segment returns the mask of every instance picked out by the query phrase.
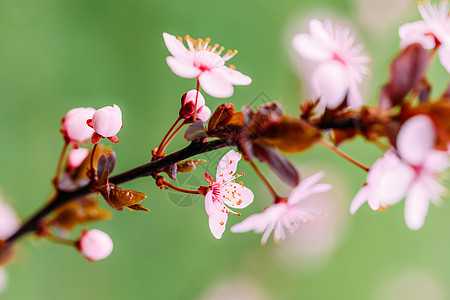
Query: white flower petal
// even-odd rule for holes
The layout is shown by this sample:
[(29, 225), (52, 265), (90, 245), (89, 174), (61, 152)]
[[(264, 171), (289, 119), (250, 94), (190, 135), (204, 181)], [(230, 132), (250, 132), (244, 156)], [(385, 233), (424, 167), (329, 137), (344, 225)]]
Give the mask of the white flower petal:
[(199, 78), (200, 84), (204, 91), (210, 95), (217, 98), (226, 98), (232, 96), (234, 91), (233, 85), (223, 72), (225, 71), (218, 69), (211, 69), (213, 70), (205, 71), (200, 74)]
[(186, 59), (171, 57), (170, 56), (166, 58), (166, 61), (169, 66), (174, 73), (179, 76), (185, 78), (194, 78), (198, 76), (201, 72), (198, 68), (197, 69), (191, 61), (187, 59)]
[(424, 21), (415, 21), (417, 22), (408, 23), (401, 26), (398, 31), (401, 40), (401, 44), (402, 48), (404, 48), (411, 44), (416, 43), (421, 44), (423, 48), (427, 49), (431, 49), (435, 47), (435, 40), (433, 36), (429, 35), (430, 31), (429, 27), (428, 27)]
[(223, 200), (225, 204), (233, 209), (236, 208), (245, 208), (253, 202), (254, 196), (252, 191), (248, 188), (244, 187), (237, 183), (232, 182), (225, 186), (226, 191), (222, 192), (225, 197)]
[(413, 230), (417, 230), (422, 227), (428, 210), (429, 202), (429, 196), (426, 187), (420, 184), (413, 185), (408, 193), (405, 203), (405, 220), (408, 227)]
[(355, 196), (351, 203), (350, 208), (350, 213), (353, 214), (367, 201), (368, 197), (368, 193), (369, 191), (367, 185), (366, 185), (362, 187)]
[(322, 22), (316, 19), (312, 19), (309, 23), (309, 29), (312, 36), (325, 47), (329, 47), (334, 46), (335, 42), (331, 36), (330, 33), (325, 27), (332, 30), (333, 26), (329, 20), (324, 20), (326, 21), (322, 23)]
[(180, 41), (174, 36), (167, 33), (163, 33), (163, 38), (167, 48), (171, 54), (175, 57), (182, 57), (187, 55), (188, 51), (181, 41)]
[(216, 239), (221, 239), (222, 235), (226, 228), (226, 224), (228, 216), (229, 215), (225, 213), (220, 215), (220, 217), (209, 217), (209, 224), (210, 230), (213, 235)]
[(222, 183), (230, 180), (233, 176), (233, 175), (236, 171), (238, 163), (239, 162), (241, 158), (241, 154), (231, 149), (228, 153), (223, 156), (218, 165), (216, 175), (216, 181), (220, 183)]
[(5, 290), (8, 284), (8, 276), (4, 268), (2, 267), (0, 267), (0, 294)]
[(331, 189), (332, 186), (329, 184), (316, 184), (326, 174), (323, 172), (319, 172), (302, 180), (298, 186), (292, 190), (288, 198), (288, 203), (291, 205), (295, 205), (299, 203), (313, 194), (325, 192)]
[(326, 103), (327, 108), (333, 109), (340, 105), (344, 99), (348, 91), (349, 85), (346, 71), (344, 66), (340, 63), (333, 61), (326, 63), (320, 64), (314, 72), (312, 76), (312, 84), (315, 91), (318, 96), (320, 96), (320, 101)]
[(399, 202), (406, 194), (415, 176), (415, 172), (414, 169), (400, 161), (397, 165), (392, 167), (388, 169), (385, 169), (376, 186), (373, 187), (375, 196), (379, 201), (381, 206), (393, 205)]
[(257, 233), (262, 233), (267, 226), (270, 221), (265, 215), (264, 211), (263, 213), (251, 215), (241, 222), (235, 225), (230, 228), (231, 232), (236, 233), (240, 233), (247, 232), (252, 230)]
[(411, 164), (416, 165), (422, 164), (428, 151), (432, 149), (435, 143), (436, 134), (435, 133), (434, 126), (431, 119), (424, 115), (418, 115), (407, 120), (402, 126), (397, 137), (397, 148), (401, 158)]
[(302, 34), (298, 34), (294, 37), (292, 41), (292, 45), (299, 55), (308, 60), (315, 61), (323, 61), (329, 59), (331, 59), (332, 55), (331, 51), (328, 49), (313, 37), (309, 34), (304, 33)]
[(252, 80), (249, 76), (245, 75), (240, 72), (225, 66), (223, 66), (222, 69), (224, 71), (224, 75), (228, 81), (229, 80), (233, 85), (247, 85), (251, 84)]

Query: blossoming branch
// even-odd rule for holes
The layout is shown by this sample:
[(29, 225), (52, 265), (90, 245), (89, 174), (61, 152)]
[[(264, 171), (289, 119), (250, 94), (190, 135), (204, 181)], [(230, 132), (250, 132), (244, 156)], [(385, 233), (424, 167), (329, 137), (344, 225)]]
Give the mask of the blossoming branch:
[[(219, 239), (227, 232), (228, 216), (238, 222), (229, 229), (234, 233), (253, 231), (262, 234), (261, 244), (265, 244), (272, 233), (276, 242), (282, 241), (306, 223), (321, 219), (322, 211), (304, 204), (311, 195), (325, 192), (333, 187), (322, 181), (324, 171), (302, 179), (296, 167), (283, 155), (313, 150), (315, 145), (324, 146), (361, 170), (366, 182), (355, 196), (349, 208), (352, 215), (365, 203), (374, 211), (381, 211), (405, 199), (405, 223), (410, 229), (417, 230), (423, 227), (430, 203), (439, 205), (446, 190), (440, 183), (449, 165), (450, 141), (450, 85), (435, 98), (430, 98), (432, 83), (428, 82), (427, 71), (436, 55), (446, 71), (450, 72), (450, 19), (447, 1), (435, 5), (428, 2), (417, 5), (423, 20), (402, 25), (399, 29), (400, 50), (389, 66), (389, 80), (381, 87), (377, 106), (366, 105), (359, 89), (368, 72), (369, 56), (349, 28), (331, 22), (314, 19), (309, 22), (309, 32), (294, 35), (292, 45), (299, 57), (314, 64), (306, 83), (311, 87), (312, 97), (301, 103), (299, 112), (288, 114), (279, 102), (265, 103), (255, 110), (246, 105), (238, 112), (232, 103), (222, 103), (213, 113), (207, 105), (209, 98), (227, 98), (233, 95), (235, 86), (251, 85), (252, 79), (227, 63), (239, 52), (212, 43), (210, 38), (194, 39), (187, 35), (183, 38), (166, 33), (161, 34), (170, 54), (166, 61), (172, 73), (192, 81), (192, 89), (183, 94), (176, 118), (167, 124), (168, 129), (151, 151), (151, 159), (139, 166), (117, 175), (113, 175), (117, 157), (111, 146), (119, 142), (120, 130), (126, 124), (118, 104), (97, 109), (80, 107), (70, 110), (61, 120), (62, 149), (52, 182), (54, 190), (50, 201), (22, 224), (14, 211), (4, 203), (0, 203), (0, 284), (7, 281), (4, 266), (12, 260), (19, 239), (29, 233), (77, 249), (89, 262), (107, 258), (113, 250), (113, 242), (109, 235), (97, 229), (85, 230), (77, 238), (70, 235), (73, 229), (84, 224), (101, 221), (111, 217), (111, 213), (99, 205), (102, 198), (113, 210), (150, 212), (151, 205), (146, 194), (126, 188), (123, 184), (141, 177), (151, 177), (160, 189), (205, 198), (205, 220), (214, 238)], [(179, 173), (198, 172), (197, 166), (207, 160), (205, 154), (226, 147), (232, 147), (219, 161), (210, 161), (218, 166), (215, 176), (204, 172), (204, 184), (188, 190), (176, 185), (175, 180)], [(339, 146), (358, 135), (385, 152), (371, 167), (342, 151)], [(244, 184), (245, 174), (239, 171), (239, 163), (248, 163), (268, 190), (268, 196), (263, 199), (255, 198), (250, 186)], [(281, 187), (273, 185), (258, 166), (266, 163), (276, 176), (292, 189), (289, 195), (280, 194)], [(168, 146), (177, 135), (182, 135), (188, 145), (172, 153), (167, 153)], [(256, 200), (268, 205), (262, 212), (249, 216), (245, 209)]]

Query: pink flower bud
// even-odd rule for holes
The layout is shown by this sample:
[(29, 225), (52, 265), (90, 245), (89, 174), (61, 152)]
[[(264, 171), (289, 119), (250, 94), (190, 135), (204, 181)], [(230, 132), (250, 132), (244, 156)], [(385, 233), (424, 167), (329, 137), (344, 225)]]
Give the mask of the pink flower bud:
[(85, 258), (86, 257), (89, 261), (96, 261), (104, 259), (108, 257), (111, 253), (113, 249), (113, 243), (110, 237), (105, 233), (97, 229), (93, 229), (88, 231), (83, 231), (77, 245), (78, 248)]
[(74, 143), (81, 142), (91, 137), (93, 129), (89, 127), (86, 123), (87, 120), (92, 118), (93, 114), (95, 113), (95, 109), (89, 107), (87, 108), (79, 107), (81, 108), (75, 108), (70, 110), (62, 120), (62, 133), (70, 142)]
[(96, 144), (100, 141), (101, 137), (106, 137), (113, 142), (118, 143), (118, 139), (116, 135), (122, 127), (122, 116), (120, 108), (116, 105), (112, 106), (107, 106), (100, 109), (95, 112), (91, 120), (86, 121), (95, 131), (91, 137), (91, 143)]
[(197, 119), (201, 120), (201, 121), (205, 122), (210, 118), (211, 114), (211, 110), (205, 105), (197, 111)]
[(0, 201), (0, 239), (4, 240), (10, 237), (19, 227), (20, 223), (18, 218), (16, 214), (9, 206), (4, 203)]
[(89, 150), (85, 148), (80, 148), (71, 151), (68, 156), (68, 165), (69, 169), (75, 169), (79, 167), (82, 163), (89, 153)]
[[(180, 117), (184, 119), (188, 119), (192, 117), (194, 113), (195, 107), (196, 97), (197, 99), (197, 115), (198, 115), (205, 105), (205, 100), (202, 94), (196, 90), (195, 89), (189, 91), (182, 96), (181, 100), (181, 104), (182, 106), (179, 113)], [(205, 119), (208, 120), (209, 116)], [(207, 114), (207, 112), (205, 111), (206, 112), (205, 117)]]

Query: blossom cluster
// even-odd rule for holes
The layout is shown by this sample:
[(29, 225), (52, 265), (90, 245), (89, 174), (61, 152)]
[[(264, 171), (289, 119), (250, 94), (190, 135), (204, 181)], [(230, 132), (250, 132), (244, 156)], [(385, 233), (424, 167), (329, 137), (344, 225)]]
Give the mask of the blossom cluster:
[[(373, 107), (364, 104), (361, 88), (364, 78), (368, 75), (370, 58), (349, 28), (334, 24), (329, 20), (310, 20), (307, 33), (296, 34), (292, 40), (292, 47), (301, 58), (314, 64), (308, 75), (312, 92), (311, 99), (302, 104), (300, 117), (286, 114), (282, 105), (276, 102), (263, 104), (255, 111), (247, 105), (237, 112), (232, 103), (221, 104), (212, 113), (202, 92), (214, 98), (227, 98), (233, 95), (235, 86), (251, 85), (252, 79), (226, 63), (237, 54), (237, 49), (224, 52), (225, 48), (211, 42), (210, 38), (194, 39), (187, 35), (184, 39), (164, 32), (163, 39), (170, 55), (165, 59), (171, 71), (182, 78), (195, 79), (195, 88), (182, 94), (180, 108), (174, 122), (158, 146), (152, 150), (150, 162), (115, 177), (110, 177), (116, 162), (116, 153), (99, 142), (104, 138), (118, 144), (117, 135), (123, 126), (121, 109), (116, 105), (100, 108), (82, 107), (71, 109), (61, 121), (61, 132), (65, 142), (53, 182), (55, 190), (54, 203), (62, 201), (52, 209), (52, 215), (24, 225), (41, 237), (74, 247), (89, 261), (105, 260), (113, 251), (113, 242), (107, 234), (97, 229), (85, 230), (74, 241), (67, 238), (76, 225), (107, 219), (110, 215), (90, 193), (99, 193), (114, 210), (151, 211), (141, 204), (147, 194), (117, 186), (138, 177), (152, 176), (158, 188), (203, 196), (209, 229), (216, 239), (222, 239), (230, 215), (242, 216), (244, 210), (255, 201), (255, 194), (240, 179), (246, 174), (237, 172), (240, 160), (248, 162), (268, 190), (271, 197), (269, 205), (261, 212), (249, 216), (229, 228), (234, 234), (252, 231), (262, 234), (261, 243), (266, 244), (272, 232), (275, 242), (282, 241), (308, 223), (318, 220), (322, 212), (304, 201), (313, 195), (329, 191), (333, 186), (321, 182), (326, 172), (320, 172), (302, 179), (298, 170), (282, 153), (300, 153), (319, 143), (325, 146), (368, 173), (365, 182), (350, 204), (350, 213), (354, 214), (365, 202), (373, 211), (381, 211), (405, 199), (404, 217), (408, 228), (416, 230), (423, 226), (430, 202), (439, 205), (446, 190), (441, 183), (449, 166), (450, 140), (450, 88), (438, 100), (430, 97), (431, 85), (427, 81), (426, 72), (436, 52), (443, 67), (450, 73), (450, 19), (447, 1), (437, 5), (419, 2), (419, 12), (424, 20), (402, 25), (399, 30), (401, 51), (391, 64), (389, 81), (381, 88), (379, 106)], [(179, 173), (193, 172), (202, 159), (186, 160), (190, 157), (227, 146), (236, 146), (221, 158), (214, 178), (208, 173), (203, 174), (207, 185), (189, 191), (173, 184)], [(13, 249), (9, 243), (14, 235), (20, 235), (20, 223), (16, 213), (0, 201), (0, 292), (7, 280), (3, 265)], [(344, 153), (338, 145), (356, 136), (360, 136), (382, 148), (384, 153), (370, 168)], [(280, 196), (256, 163), (265, 163), (292, 191), (286, 196)], [(184, 140), (191, 142), (189, 146), (172, 154), (165, 153), (170, 143), (184, 127)], [(93, 146), (88, 150), (89, 140)]]

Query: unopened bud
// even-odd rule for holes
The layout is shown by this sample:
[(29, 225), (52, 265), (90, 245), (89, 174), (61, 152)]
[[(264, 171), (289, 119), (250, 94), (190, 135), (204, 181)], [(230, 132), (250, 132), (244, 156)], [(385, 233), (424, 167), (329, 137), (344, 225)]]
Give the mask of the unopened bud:
[(107, 234), (102, 231), (94, 229), (87, 231), (83, 231), (79, 240), (77, 243), (77, 246), (82, 255), (90, 261), (96, 261), (104, 259), (108, 257), (111, 253), (113, 249), (113, 243), (111, 239)]
[(92, 118), (93, 114), (95, 113), (95, 109), (89, 107), (87, 108), (79, 107), (81, 108), (75, 108), (70, 110), (62, 120), (62, 132), (66, 139), (67, 139), (75, 145), (78, 143), (90, 138), (93, 132), (93, 129), (89, 127), (86, 123), (87, 120)]
[[(180, 118), (187, 119), (191, 118), (194, 114), (195, 106), (197, 107), (197, 118), (203, 121), (206, 115), (208, 120), (207, 112), (209, 109), (206, 110), (201, 117), (198, 116), (203, 110), (205, 106), (205, 99), (201, 93), (194, 89), (189, 91), (182, 96), (181, 101), (181, 107), (179, 113)], [(210, 116), (210, 110), (209, 113)]]

